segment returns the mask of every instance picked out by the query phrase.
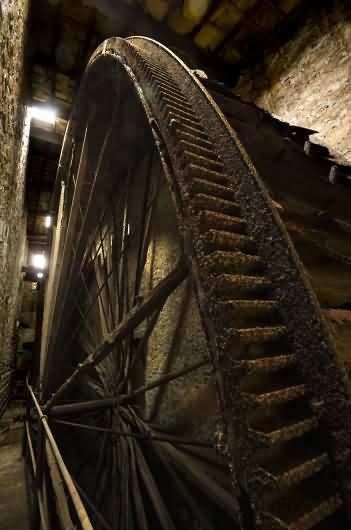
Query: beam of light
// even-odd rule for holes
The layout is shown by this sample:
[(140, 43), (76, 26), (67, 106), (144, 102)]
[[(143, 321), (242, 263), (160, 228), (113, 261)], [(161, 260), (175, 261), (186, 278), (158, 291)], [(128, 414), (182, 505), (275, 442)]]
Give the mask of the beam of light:
[(44, 277), (42, 276), (44, 276), (42, 272), (38, 272), (40, 273), (37, 273), (37, 278), (39, 278), (40, 279)]

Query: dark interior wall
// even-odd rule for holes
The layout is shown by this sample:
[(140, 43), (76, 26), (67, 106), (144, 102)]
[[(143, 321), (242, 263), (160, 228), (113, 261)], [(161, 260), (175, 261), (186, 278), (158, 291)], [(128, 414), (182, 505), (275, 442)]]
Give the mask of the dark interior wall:
[(337, 0), (333, 2), (319, 3), (330, 7), (319, 8), (315, 7), (311, 8), (306, 22), (296, 33), (291, 40), (275, 52), (266, 52), (263, 61), (254, 68), (243, 73), (234, 91), (247, 101), (251, 101), (285, 121), (316, 130), (319, 134), (315, 138), (333, 148), (350, 160), (351, 154), (350, 134), (351, 130), (351, 115), (349, 111), (351, 102), (351, 93), (349, 87), (351, 72), (350, 54), (351, 48), (351, 5), (346, 1)]
[(0, 143), (1, 147), (0, 154), (0, 415), (6, 405), (8, 397), (10, 377), (14, 361), (13, 333), (19, 300), (20, 269), (25, 253), (25, 240), (24, 187), (26, 158), (29, 134), (29, 122), (25, 118), (23, 101), (24, 87), (24, 43), (28, 13), (28, 0), (8, 0), (0, 3)]

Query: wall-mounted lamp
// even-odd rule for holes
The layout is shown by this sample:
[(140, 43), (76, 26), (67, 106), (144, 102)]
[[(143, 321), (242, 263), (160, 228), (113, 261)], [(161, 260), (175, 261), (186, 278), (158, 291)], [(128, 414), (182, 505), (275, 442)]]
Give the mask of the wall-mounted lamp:
[(28, 114), (31, 119), (35, 119), (52, 125), (55, 123), (57, 115), (55, 110), (53, 108), (47, 107), (31, 106), (27, 108), (27, 110)]
[(44, 224), (46, 228), (50, 228), (52, 224), (52, 217), (50, 215), (46, 215), (48, 216), (45, 216), (45, 219)]
[(47, 268), (47, 259), (45, 255), (43, 254), (33, 254), (31, 257), (31, 262), (32, 266), (36, 269), (43, 270)]

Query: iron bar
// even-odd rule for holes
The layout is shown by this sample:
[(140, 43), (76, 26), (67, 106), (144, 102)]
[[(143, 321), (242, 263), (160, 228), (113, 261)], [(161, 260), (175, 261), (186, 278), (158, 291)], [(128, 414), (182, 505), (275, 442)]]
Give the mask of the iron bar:
[[(83, 164), (83, 156), (86, 150), (85, 146), (87, 140), (89, 120), (85, 128), (84, 136), (81, 148), (80, 153), (77, 171), (77, 179), (75, 182), (72, 174), (72, 177), (74, 184), (73, 194), (69, 209), (68, 218), (67, 229), (64, 235), (62, 252), (63, 258), (68, 254), (69, 255), (71, 245), (73, 246), (71, 230), (71, 226), (75, 226), (77, 222), (77, 208), (73, 208), (79, 200), (79, 192), (81, 188), (82, 173), (81, 169)], [(62, 290), (61, 297), (61, 303), (58, 308), (58, 312), (53, 332), (54, 341), (56, 341), (58, 330), (63, 318), (63, 309), (68, 293), (68, 287), (72, 272), (72, 268), (76, 259), (68, 260), (70, 264), (69, 270), (64, 265), (67, 260), (62, 259), (60, 265), (59, 274), (57, 278), (59, 289)]]
[(176, 530), (175, 527), (161, 496), (157, 485), (141, 450), (136, 442), (134, 442), (135, 454), (137, 464), (137, 468), (142, 478), (147, 492), (161, 525), (164, 530)]
[[(110, 444), (105, 444), (103, 458), (101, 463), (100, 474), (97, 478), (96, 487), (96, 496), (97, 504), (100, 505), (103, 501), (108, 480), (110, 472), (112, 472), (109, 464), (103, 466), (105, 459), (108, 464), (111, 458), (110, 453), (111, 448)], [(107, 435), (106, 437), (106, 443), (107, 441)]]
[(111, 526), (107, 523), (106, 519), (103, 516), (98, 510), (95, 505), (91, 500), (86, 493), (76, 481), (74, 481), (76, 487), (80, 495), (84, 500), (91, 511), (102, 526), (107, 530), (112, 530)]
[(142, 208), (141, 220), (140, 224), (144, 229), (141, 231), (138, 249), (137, 265), (135, 273), (134, 294), (134, 303), (139, 292), (146, 254), (147, 242), (149, 234), (149, 229), (152, 216), (152, 208), (150, 208), (150, 213), (147, 207), (147, 203), (150, 190), (150, 176), (153, 165), (154, 153), (154, 145), (150, 156), (149, 156), (147, 172), (143, 193)]
[(133, 391), (127, 395), (122, 395), (119, 399), (119, 404), (123, 404), (127, 403), (131, 401), (136, 397), (148, 391), (173, 380), (183, 376), (208, 364), (210, 359), (203, 359), (196, 363), (173, 372), (165, 374), (156, 380), (141, 387)]
[[(33, 473), (34, 479), (36, 482), (37, 478), (37, 468), (34, 449), (30, 432), (28, 421), (25, 421), (25, 428), (27, 440), (27, 445), (29, 449), (30, 456)], [(42, 496), (42, 492), (38, 490), (37, 493), (37, 498), (39, 510), (40, 522), (41, 522), (42, 530), (49, 530), (48, 522), (47, 522), (43, 499)]]
[[(127, 313), (129, 312), (129, 303), (128, 280), (128, 266), (126, 267), (125, 265), (127, 258), (126, 252), (129, 247), (131, 239), (130, 230), (129, 219), (128, 221), (129, 206), (128, 201), (130, 193), (130, 183), (132, 176), (131, 168), (129, 166), (126, 187), (127, 191), (125, 195), (125, 201), (123, 213), (122, 232), (121, 246), (120, 263), (120, 283), (121, 281), (120, 290), (121, 296), (122, 312), (119, 318), (123, 317)], [(135, 234), (136, 234), (136, 229), (134, 230)]]
[(43, 413), (31, 386), (27, 383), (27, 387), (31, 396), (46, 435), (50, 444), (58, 466), (64, 480), (83, 530), (93, 530), (91, 523), (71, 477), (71, 476), (64, 462), (60, 452), (50, 428), (46, 417)]
[(191, 509), (200, 526), (201, 530), (213, 530), (212, 526), (207, 519), (207, 515), (203, 512), (191, 493), (191, 492), (188, 486), (185, 482), (181, 480), (173, 468), (171, 464), (163, 454), (162, 452), (156, 451), (155, 452), (158, 458), (167, 471), (173, 483), (174, 483), (185, 502)]
[(136, 397), (150, 390), (187, 374), (209, 363), (209, 359), (205, 359), (177, 371), (166, 374), (156, 380), (137, 389), (129, 394), (119, 397), (113, 397), (87, 401), (78, 403), (76, 402), (71, 404), (59, 405), (48, 409), (49, 416), (57, 416), (68, 415), (108, 408), (112, 408), (122, 404), (128, 403)]
[[(99, 294), (96, 300), (97, 303), (96, 308), (98, 312), (101, 331), (101, 335), (104, 336), (108, 335), (113, 328), (109, 325), (108, 309), (108, 305), (106, 299), (106, 294), (108, 286), (109, 280), (110, 275), (106, 275), (107, 279), (105, 281), (102, 275), (100, 270), (99, 259), (94, 265), (95, 279), (95, 283)], [(99, 284), (100, 286), (105, 285), (100, 289)]]
[[(118, 442), (114, 437), (112, 440), (112, 445), (111, 450), (112, 454), (111, 477), (114, 484), (118, 484), (119, 478), (120, 472), (119, 474), (118, 457), (120, 456), (120, 452), (117, 450)], [(119, 518), (120, 512), (119, 508), (120, 502), (120, 494), (117, 502), (113, 502), (112, 513), (112, 526), (113, 530), (119, 530)], [(113, 414), (111, 414), (111, 428), (112, 426), (112, 421), (115, 419)]]
[[(112, 276), (116, 275), (113, 268), (108, 274), (99, 288), (94, 299), (91, 302), (84, 314), (84, 318), (80, 321), (87, 327), (87, 317), (90, 312), (95, 306), (97, 300), (105, 286)], [(130, 243), (137, 232), (136, 229), (129, 235), (126, 247), (118, 253), (114, 262), (117, 266), (117, 276), (120, 276), (119, 267), (120, 267), (119, 263), (122, 259), (128, 249)], [(119, 278), (117, 277), (116, 285), (117, 289), (117, 300), (119, 304), (119, 319), (121, 319), (123, 315), (123, 310), (121, 306), (122, 298), (119, 283)], [(78, 333), (80, 328), (80, 323), (74, 330), (71, 335), (67, 340), (65, 344), (65, 348), (71, 343)], [(157, 197), (157, 193), (156, 192), (148, 205), (148, 212), (152, 208), (154, 201)], [(99, 251), (101, 244), (101, 242), (94, 257), (92, 258), (91, 263), (94, 263)], [(113, 211), (113, 226), (116, 234), (116, 221)], [(101, 222), (106, 214), (106, 209), (101, 218)], [(91, 244), (89, 252), (93, 246), (95, 239), (94, 239)], [(82, 274), (83, 267), (81, 265), (79, 274)], [(122, 198), (119, 198), (118, 202), (122, 202)], [(91, 300), (91, 296), (89, 292), (89, 297)]]
[[(92, 200), (96, 185), (101, 169), (104, 157), (113, 129), (113, 125), (116, 112), (116, 105), (114, 107), (110, 124), (106, 131), (103, 142), (98, 155), (89, 193), (85, 206), (84, 217), (81, 212), (81, 216), (82, 218), (80, 228), (78, 235), (77, 249), (81, 243), (82, 237), (87, 223), (89, 208), (89, 206)], [(86, 129), (81, 152), (81, 160), (84, 153), (89, 123), (92, 119), (90, 115)], [(72, 277), (72, 273), (76, 266), (75, 259), (71, 265), (69, 276), (70, 279)], [(80, 175), (81, 171), (81, 161), (80, 159), (77, 175), (77, 181), (81, 179)], [(71, 224), (70, 220), (74, 205), (74, 195), (72, 202), (68, 225), (69, 227)], [(81, 210), (81, 205), (78, 197), (79, 206)], [(75, 251), (75, 258), (77, 253)]]
[[(78, 235), (77, 248), (81, 246), (81, 242), (83, 238), (83, 234), (86, 227), (88, 217), (89, 207), (94, 194), (96, 184), (101, 168), (104, 156), (113, 128), (113, 124), (116, 113), (116, 105), (114, 108), (110, 125), (106, 132), (97, 160), (95, 171), (94, 171), (88, 199)], [(63, 287), (62, 299), (65, 301), (68, 295), (68, 287), (70, 284), (73, 273), (77, 268), (81, 269), (81, 264), (76, 263), (77, 259), (77, 253), (74, 249), (74, 259), (72, 261), (70, 268), (67, 272), (68, 282), (65, 278), (66, 287)], [(67, 226), (71, 227), (71, 218), (73, 209), (74, 201), (76, 195), (77, 187), (75, 182), (73, 197), (69, 213), (69, 221)], [(62, 322), (62, 310), (58, 309), (57, 322), (56, 324), (54, 338), (56, 341), (59, 324)], [(80, 155), (83, 156), (88, 128), (89, 122), (91, 119), (91, 115), (90, 117), (85, 131), (84, 140)], [(63, 255), (64, 257), (66, 253), (68, 244), (67, 240), (70, 236), (69, 230), (64, 240)], [(61, 275), (62, 271), (62, 263), (60, 269), (60, 274), (58, 279), (60, 285), (62, 281)], [(77, 180), (80, 173), (81, 161), (80, 159), (77, 175)], [(79, 255), (84, 254), (82, 249), (80, 249)], [(71, 242), (72, 250), (73, 248), (73, 243)], [(105, 213), (104, 211), (102, 217), (104, 217)], [(65, 305), (61, 302), (61, 306)], [(81, 177), (79, 181), (80, 184)]]
[(116, 298), (117, 304), (116, 311), (116, 315), (120, 320), (121, 316), (121, 299), (120, 295), (119, 274), (119, 270), (120, 266), (119, 261), (119, 253), (116, 248), (116, 239), (118, 231), (117, 228), (117, 220), (115, 212), (114, 206), (112, 203), (111, 208), (111, 216), (113, 237), (112, 242), (111, 255), (111, 259), (114, 266), (112, 269), (114, 273), (112, 277), (114, 288), (114, 293)]
[(171, 435), (154, 433), (155, 431), (146, 428), (141, 432), (127, 432), (113, 428), (107, 428), (86, 424), (53, 418), (52, 421), (55, 423), (75, 428), (97, 432), (108, 433), (114, 435), (126, 437), (137, 438), (143, 440), (153, 440), (163, 442), (167, 442), (175, 444), (196, 446), (197, 447), (212, 448), (213, 444), (186, 439)]
[(142, 354), (146, 347), (148, 340), (150, 337), (158, 320), (161, 309), (157, 310), (151, 318), (149, 322), (142, 338), (132, 358), (131, 362), (125, 375), (118, 387), (118, 390), (121, 391), (128, 380), (131, 373), (136, 363)]
[[(186, 452), (190, 456), (196, 460), (198, 460), (205, 465), (210, 468), (212, 467), (223, 470), (227, 469), (227, 463), (224, 462), (223, 458), (218, 455), (215, 451), (204, 448), (192, 446), (194, 447), (188, 446), (181, 449)], [(213, 448), (213, 444), (211, 447)]]
[(131, 520), (130, 505), (130, 490), (129, 477), (130, 473), (129, 464), (129, 447), (126, 439), (122, 437), (119, 441), (120, 455), (120, 481), (123, 486), (120, 490), (121, 499), (120, 520), (120, 526), (119, 526), (121, 530), (132, 530)]
[(140, 485), (140, 483), (137, 471), (136, 462), (135, 450), (134, 445), (131, 440), (127, 438), (127, 443), (129, 444), (129, 448), (131, 461), (131, 477), (132, 489), (131, 487), (133, 501), (135, 509), (136, 518), (139, 526), (142, 530), (148, 530), (148, 526)]
[(76, 299), (76, 297), (72, 297), (73, 306), (77, 308), (78, 312), (80, 315), (82, 321), (85, 326), (85, 328), (89, 334), (91, 339), (93, 345), (96, 341), (96, 337), (91, 327), (91, 324), (85, 319), (84, 314), (80, 306), (80, 305)]
[(36, 464), (35, 487), (37, 495), (38, 500), (41, 499), (41, 502), (39, 503), (40, 517), (42, 521), (45, 521), (45, 526), (48, 530), (50, 528), (48, 510), (47, 497), (46, 492), (45, 469), (45, 437), (44, 428), (42, 424), (41, 418), (39, 416), (38, 421), (38, 428), (36, 444)]
[[(108, 300), (108, 304), (110, 308), (111, 324), (110, 330), (111, 328), (113, 329), (115, 325), (115, 320), (114, 307), (112, 301), (113, 299), (111, 295), (109, 283), (107, 280), (106, 285), (106, 289)], [(106, 252), (105, 251), (103, 243), (101, 246), (102, 250), (103, 262), (104, 266), (105, 276), (106, 278), (108, 275), (108, 268)], [(100, 239), (102, 242), (102, 234), (101, 225), (99, 231), (100, 235)]]
[(50, 398), (45, 407), (47, 413), (50, 409), (84, 371), (95, 365), (101, 361), (109, 354), (116, 343), (124, 338), (136, 327), (151, 313), (155, 311), (159, 306), (164, 304), (168, 297), (185, 278), (188, 272), (188, 266), (186, 260), (182, 259), (171, 273), (158, 284), (142, 304), (132, 309), (125, 319), (123, 320), (107, 338), (103, 344), (94, 352), (88, 356), (84, 362), (80, 364), (67, 380), (61, 385), (54, 395)]
[[(169, 346), (165, 360), (163, 364), (162, 371), (169, 372), (171, 368), (173, 357), (174, 359), (175, 354), (179, 353), (178, 347), (182, 342), (182, 331), (185, 321), (192, 293), (192, 289), (191, 282), (188, 281), (184, 287), (185, 295), (182, 300), (180, 309), (178, 312), (177, 322), (174, 328), (172, 339)], [(157, 415), (164, 393), (167, 387), (164, 385), (158, 389), (157, 393), (153, 397), (152, 404), (148, 413), (148, 419), (151, 420)]]
[[(94, 307), (103, 290), (111, 277), (115, 276), (114, 270), (112, 268), (97, 291), (95, 298), (90, 302), (88, 307), (82, 317), (80, 322), (87, 328), (89, 325), (87, 318), (89, 314)], [(119, 262), (123, 259), (126, 252), (131, 241), (134, 237), (136, 233), (136, 228), (133, 233), (129, 235), (126, 247), (118, 253), (118, 259), (114, 260), (114, 262), (118, 268), (117, 274), (119, 277)], [(78, 334), (80, 327), (80, 323), (78, 325), (71, 334), (71, 336), (64, 342), (66, 350), (68, 346)], [(117, 286), (117, 300), (120, 306), (122, 298), (120, 292), (119, 279), (118, 277), (116, 282)], [(148, 212), (152, 207), (157, 196), (157, 192), (148, 205)], [(100, 242), (95, 255), (92, 259), (91, 263), (93, 264), (99, 252), (101, 244)], [(123, 317), (123, 310), (119, 306), (119, 318)], [(106, 213), (106, 208), (99, 222), (100, 224)], [(83, 266), (80, 267), (79, 275), (82, 277)], [(115, 217), (113, 213), (113, 225), (116, 230), (115, 221)], [(90, 251), (95, 240), (95, 239), (91, 242)], [(91, 301), (91, 295), (88, 291), (89, 298)], [(121, 198), (117, 201), (120, 202)]]
[(181, 472), (187, 477), (188, 481), (194, 484), (227, 513), (235, 520), (238, 521), (240, 512), (240, 508), (233, 495), (226, 490), (214, 480), (192, 459), (185, 455), (169, 443), (161, 444), (155, 441), (155, 444), (161, 452), (164, 452), (174, 463)]

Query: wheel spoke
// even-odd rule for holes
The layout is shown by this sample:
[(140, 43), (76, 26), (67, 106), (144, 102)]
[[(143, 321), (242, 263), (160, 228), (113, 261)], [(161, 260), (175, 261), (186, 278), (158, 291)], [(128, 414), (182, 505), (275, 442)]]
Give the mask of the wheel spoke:
[(105, 451), (108, 440), (108, 434), (109, 433), (105, 432), (102, 435), (102, 441), (100, 445), (100, 449), (97, 462), (96, 469), (96, 481), (95, 488), (98, 492), (99, 486), (99, 482), (101, 478), (103, 466), (105, 455)]
[(85, 502), (86, 505), (90, 511), (95, 517), (98, 521), (101, 526), (106, 530), (113, 530), (112, 528), (107, 522), (101, 513), (100, 513), (95, 505), (86, 493), (76, 481), (74, 481), (76, 487), (80, 495)]
[(129, 437), (143, 440), (144, 441), (153, 440), (162, 442), (166, 442), (182, 446), (189, 446), (203, 448), (209, 448), (214, 445), (206, 442), (200, 442), (196, 440), (188, 439), (162, 433), (160, 434), (155, 431), (148, 429), (146, 425), (143, 426), (142, 432), (125, 431), (114, 428), (106, 428), (88, 424), (86, 424), (53, 418), (52, 421), (55, 423), (65, 425), (71, 427), (94, 432), (99, 432), (116, 436)]
[[(175, 327), (172, 339), (170, 343), (169, 350), (167, 353), (166, 362), (163, 368), (164, 372), (170, 372), (170, 366), (174, 358), (175, 353), (179, 347), (179, 344), (181, 344), (181, 337), (192, 293), (192, 289), (189, 281), (185, 289), (185, 296), (182, 301), (182, 305), (180, 310), (177, 324)], [(151, 408), (148, 414), (148, 420), (150, 421), (157, 416), (162, 398), (166, 389), (166, 385), (160, 385), (155, 396), (153, 396), (153, 400)]]
[(122, 314), (121, 303), (121, 297), (119, 281), (120, 274), (119, 257), (119, 251), (117, 248), (117, 241), (116, 243), (118, 233), (117, 218), (116, 219), (114, 204), (111, 205), (112, 227), (113, 236), (112, 243), (112, 247), (111, 251), (112, 255), (112, 266), (113, 274), (112, 279), (114, 287), (115, 300), (117, 304), (116, 311), (120, 320)]
[(139, 388), (127, 395), (116, 398), (117, 397), (106, 398), (65, 405), (59, 405), (51, 409), (50, 403), (47, 404), (47, 411), (53, 416), (57, 416), (96, 410), (114, 407), (119, 405), (128, 403), (146, 392), (171, 381), (188, 374), (208, 364), (210, 360), (206, 359), (171, 373), (164, 375), (152, 382)]
[(155, 511), (164, 530), (176, 530), (166, 507), (161, 496), (157, 485), (154, 479), (151, 471), (138, 444), (135, 442), (134, 444), (137, 468), (141, 476)]
[[(109, 280), (107, 280), (105, 284), (105, 289), (107, 297), (107, 306), (109, 310), (108, 313), (109, 320), (108, 321), (109, 325), (107, 330), (112, 330), (115, 324), (114, 311), (112, 303), (112, 299), (110, 289)], [(101, 249), (103, 260), (103, 264), (104, 274), (105, 278), (110, 278), (110, 272), (108, 271), (107, 258), (106, 253), (105, 246), (102, 241), (102, 231), (100, 225), (99, 234), (101, 245)], [(103, 279), (101, 279), (102, 284)], [(108, 319), (105, 317), (106, 321)]]
[(161, 308), (159, 308), (151, 317), (146, 329), (140, 342), (134, 354), (125, 376), (119, 386), (119, 393), (122, 392), (124, 386), (129, 377), (133, 370), (133, 369), (145, 350), (148, 341), (157, 323)]
[(120, 494), (121, 498), (120, 513), (120, 526), (121, 530), (128, 530), (132, 527), (131, 523), (130, 502), (130, 486), (129, 482), (130, 478), (130, 462), (129, 447), (127, 442), (122, 436), (119, 441), (120, 459)]
[[(217, 469), (225, 470), (226, 468), (224, 461), (219, 457), (215, 451), (207, 449), (207, 448), (194, 445), (190, 445), (184, 446), (184, 444), (180, 444), (178, 447), (179, 451), (183, 451), (191, 457), (200, 462), (204, 465), (216, 468)], [(212, 447), (213, 450), (213, 444)]]
[(131, 479), (132, 485), (131, 490), (135, 509), (135, 513), (138, 524), (140, 530), (148, 530), (149, 528), (147, 521), (146, 514), (144, 508), (143, 498), (140, 487), (136, 464), (135, 447), (132, 441), (128, 440), (129, 447), (131, 458)]
[(172, 481), (172, 482), (177, 488), (180, 495), (191, 509), (202, 530), (213, 530), (213, 528), (208, 522), (206, 515), (203, 514), (200, 507), (193, 497), (189, 488), (185, 482), (181, 480), (165, 456), (161, 452), (155, 451), (156, 454), (161, 463), (166, 470)]
[(189, 366), (183, 368), (179, 370), (169, 373), (163, 375), (156, 380), (150, 383), (146, 384), (127, 395), (122, 395), (119, 399), (119, 404), (124, 404), (128, 403), (134, 399), (138, 396), (143, 394), (148, 391), (170, 382), (181, 377), (190, 373), (208, 364), (210, 359), (203, 359)]
[(142, 211), (140, 225), (142, 228), (139, 240), (137, 258), (137, 264), (135, 274), (134, 294), (133, 299), (135, 305), (136, 299), (139, 293), (143, 270), (145, 263), (147, 249), (147, 245), (152, 216), (152, 209), (154, 202), (152, 200), (152, 205), (148, 209), (148, 202), (150, 190), (150, 185), (151, 179), (150, 177), (153, 166), (154, 156), (154, 148), (153, 146), (149, 160), (147, 174), (145, 181), (142, 203)]
[[(117, 449), (117, 443), (114, 439), (112, 442), (112, 473), (111, 471), (112, 479), (112, 485), (117, 485), (119, 481), (119, 461), (118, 463), (119, 452)], [(118, 498), (118, 502), (114, 502), (112, 506), (112, 526), (113, 530), (117, 530), (119, 527), (120, 498), (120, 494), (117, 493)]]
[(165, 443), (161, 444), (155, 441), (155, 445), (161, 453), (162, 452), (171, 459), (177, 467), (185, 476), (189, 482), (194, 484), (236, 521), (239, 522), (240, 509), (238, 504), (233, 495), (219, 485), (216, 481), (212, 480), (208, 474), (204, 472), (198, 464), (170, 444)]
[[(120, 257), (120, 269), (119, 271), (120, 275), (119, 279), (120, 285), (121, 307), (122, 311), (119, 317), (120, 321), (124, 316), (125, 314), (129, 312), (129, 289), (128, 274), (129, 274), (127, 262), (127, 250), (130, 244), (130, 235), (129, 212), (128, 200), (130, 195), (130, 187), (132, 175), (132, 169), (129, 167), (127, 178), (125, 201), (123, 209), (122, 231)], [(137, 165), (133, 162), (133, 173)]]
[[(96, 344), (97, 339), (97, 335), (93, 330), (90, 324), (87, 320), (84, 319), (84, 315), (81, 307), (78, 300), (74, 296), (73, 300), (73, 304), (76, 308), (81, 318), (84, 328), (90, 336), (92, 345)], [(85, 337), (86, 342), (87, 341), (87, 337)]]
[[(115, 105), (113, 109), (112, 118), (109, 126), (106, 131), (105, 136), (98, 155), (95, 167), (87, 201), (85, 205), (84, 212), (81, 220), (75, 250), (73, 247), (72, 234), (71, 236), (72, 228), (76, 228), (76, 219), (72, 218), (75, 210), (78, 210), (75, 206), (80, 197), (79, 197), (83, 183), (78, 186), (80, 182), (79, 176), (81, 171), (82, 162), (86, 144), (89, 125), (95, 110), (91, 113), (88, 122), (88, 126), (86, 127), (84, 137), (77, 174), (77, 180), (74, 186), (73, 196), (70, 211), (68, 217), (68, 230), (64, 241), (63, 256), (68, 252), (67, 247), (72, 246), (74, 258), (70, 260), (70, 267), (65, 273), (65, 286), (62, 296), (61, 307), (66, 306), (65, 302), (69, 295), (69, 288), (72, 278), (77, 267), (77, 258), (83, 251), (82, 244), (87, 222), (89, 209), (94, 193), (97, 180), (100, 174), (101, 168), (113, 129), (114, 120), (117, 106)], [(58, 315), (56, 329), (57, 334), (64, 315), (61, 310)], [(63, 277), (59, 279), (63, 282)], [(79, 253), (76, 249), (80, 249)], [(81, 213), (81, 208), (79, 210)]]
[(102, 361), (111, 351), (117, 342), (123, 339), (148, 316), (164, 304), (169, 296), (187, 276), (188, 271), (188, 267), (185, 260), (181, 260), (176, 267), (165, 279), (161, 280), (144, 302), (131, 310), (129, 314), (117, 327), (100, 347), (85, 360), (61, 386), (48, 402), (46, 408), (49, 409), (71, 386), (82, 372)]

